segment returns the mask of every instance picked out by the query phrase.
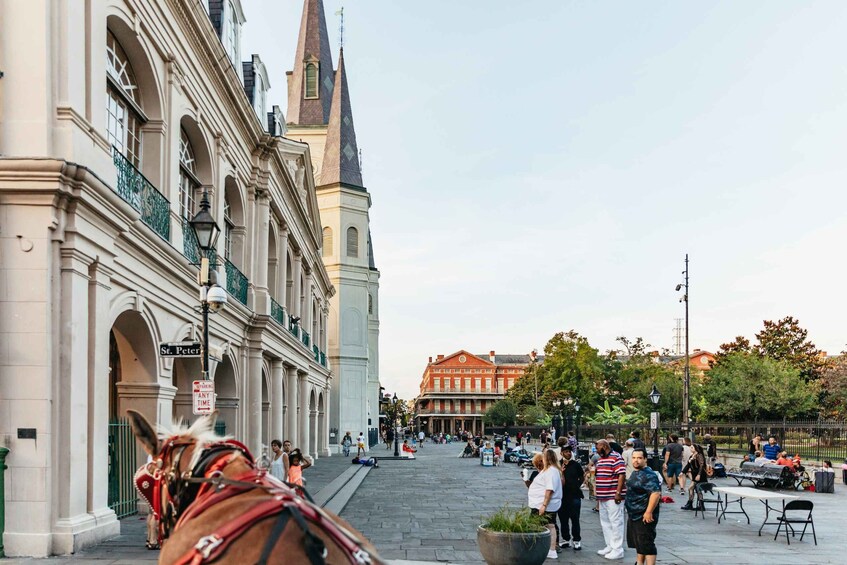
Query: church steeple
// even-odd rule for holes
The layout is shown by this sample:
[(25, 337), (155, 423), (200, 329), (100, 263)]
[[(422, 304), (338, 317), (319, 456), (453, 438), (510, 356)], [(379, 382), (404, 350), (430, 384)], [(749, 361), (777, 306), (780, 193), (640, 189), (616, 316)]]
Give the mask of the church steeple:
[(344, 63), (343, 46), (340, 51), (329, 120), (320, 177), (320, 186), (338, 183), (362, 187), (363, 183), (359, 160), (357, 143), (354, 127), (346, 74)]
[(295, 58), (294, 69), (289, 79), (288, 123), (300, 125), (324, 125), (329, 121), (330, 106), (334, 88), (334, 75), (323, 4), (322, 0), (305, 0)]

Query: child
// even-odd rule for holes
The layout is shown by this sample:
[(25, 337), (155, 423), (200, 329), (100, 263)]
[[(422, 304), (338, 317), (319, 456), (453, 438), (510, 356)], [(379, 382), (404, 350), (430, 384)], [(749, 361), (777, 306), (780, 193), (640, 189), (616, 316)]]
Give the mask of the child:
[(299, 449), (294, 449), (289, 454), (289, 461), (288, 482), (293, 485), (304, 486), (304, 480), (302, 476), (302, 470), (312, 465), (308, 460), (307, 461)]

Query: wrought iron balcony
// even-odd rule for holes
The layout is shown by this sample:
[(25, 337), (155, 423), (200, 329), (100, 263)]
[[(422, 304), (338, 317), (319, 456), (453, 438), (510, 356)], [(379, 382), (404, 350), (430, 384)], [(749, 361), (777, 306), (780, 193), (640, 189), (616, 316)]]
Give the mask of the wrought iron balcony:
[(285, 327), (286, 314), (284, 308), (277, 303), (272, 297), (271, 299), (271, 317), (282, 326)]
[[(182, 218), (183, 245), (183, 251), (186, 258), (188, 258), (190, 263), (196, 265), (200, 264), (199, 246), (194, 230), (192, 229), (188, 219)], [(215, 249), (211, 249), (209, 254), (210, 264), (210, 268), (216, 269), (218, 265), (217, 253)]]
[(320, 353), (319, 349), (317, 345), (313, 345), (312, 348), (315, 362), (320, 362)]
[(247, 305), (247, 297), (248, 279), (238, 268), (227, 259), (225, 259), (224, 263), (226, 274), (226, 290), (234, 297), (243, 304)]
[(303, 344), (308, 348), (310, 345), (310, 334), (304, 330), (302, 330), (301, 335), (301, 339)]
[(112, 147), (113, 161), (117, 170), (117, 185), (114, 190), (119, 196), (141, 214), (141, 220), (163, 239), (170, 242), (170, 203), (135, 167), (117, 148)]
[(325, 367), (327, 366), (327, 360), (326, 355), (325, 353), (321, 351), (320, 354), (320, 364)]
[(289, 316), (289, 323), (288, 328), (290, 332), (291, 333), (295, 336), (299, 337), (299, 333), (300, 329), (298, 323), (293, 322), (292, 320), (293, 316)]

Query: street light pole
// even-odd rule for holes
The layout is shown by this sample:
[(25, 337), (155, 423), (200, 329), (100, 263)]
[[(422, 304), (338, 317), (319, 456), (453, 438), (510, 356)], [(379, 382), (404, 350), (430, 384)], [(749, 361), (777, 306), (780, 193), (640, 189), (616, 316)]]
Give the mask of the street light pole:
[(220, 232), (219, 227), (209, 212), (210, 206), (207, 191), (204, 190), (197, 214), (189, 222), (190, 226), (196, 239), (201, 259), (198, 282), (201, 286), (200, 296), (203, 326), (203, 349), (202, 364), (203, 380), (209, 380), (209, 319), (210, 305), (216, 311), (226, 303), (226, 294), (216, 283), (216, 273), (210, 270), (210, 259)]
[(399, 457), (399, 442), (398, 419), (397, 409), (398, 405), (398, 399), (396, 393), (392, 397), (394, 428), (394, 457)]
[(684, 283), (677, 285), (676, 290), (678, 291), (684, 286), (685, 291), (683, 297), (679, 300), (685, 304), (685, 361), (683, 391), (682, 430), (691, 435), (690, 426), (690, 366), (689, 343), (689, 258), (686, 252), (685, 259), (685, 269), (682, 273), (684, 276)]

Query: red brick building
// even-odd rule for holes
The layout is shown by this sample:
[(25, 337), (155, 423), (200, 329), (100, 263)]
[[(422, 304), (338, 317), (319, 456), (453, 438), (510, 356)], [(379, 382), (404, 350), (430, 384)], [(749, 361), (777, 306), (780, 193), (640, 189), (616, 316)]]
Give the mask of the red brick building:
[(488, 355), (476, 355), (461, 350), (448, 356), (438, 355), (435, 360), (431, 356), (422, 376), (419, 395), (416, 401), (416, 426), (428, 433), (454, 433), (459, 430), (483, 432), (483, 415), (488, 408), (503, 397), (508, 388), (524, 375), (525, 369), (534, 360), (541, 363), (542, 356), (536, 358), (534, 353), (526, 355), (497, 355), (491, 350)]

